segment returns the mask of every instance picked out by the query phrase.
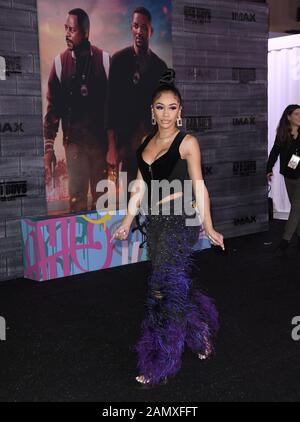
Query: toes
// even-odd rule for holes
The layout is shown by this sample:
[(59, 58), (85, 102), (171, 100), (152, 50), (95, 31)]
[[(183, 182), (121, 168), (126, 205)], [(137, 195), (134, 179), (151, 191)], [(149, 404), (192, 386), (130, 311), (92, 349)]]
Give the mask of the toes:
[(203, 353), (205, 354), (199, 353), (198, 354), (198, 358), (201, 360), (209, 359), (211, 357), (211, 353), (207, 352)]
[(199, 359), (202, 360), (206, 359), (208, 357), (204, 354), (199, 353), (198, 356)]
[(147, 384), (151, 381), (148, 379), (147, 379), (143, 376), (137, 376), (136, 379), (137, 381), (143, 384)]

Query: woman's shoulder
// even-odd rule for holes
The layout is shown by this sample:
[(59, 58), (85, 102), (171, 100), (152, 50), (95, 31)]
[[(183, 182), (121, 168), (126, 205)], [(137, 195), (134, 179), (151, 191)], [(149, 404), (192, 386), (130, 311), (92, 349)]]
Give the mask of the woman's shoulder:
[(186, 143), (190, 142), (188, 143), (195, 142), (195, 140), (198, 144), (198, 140), (197, 137), (189, 133), (185, 133), (185, 135), (183, 139), (183, 141), (185, 141)]
[(143, 136), (141, 140), (141, 143), (142, 145), (149, 136), (149, 134), (147, 134)]
[(144, 135), (141, 139), (141, 142), (137, 148), (137, 152), (143, 150), (145, 146), (146, 146), (148, 142), (153, 136), (152, 134), (148, 134)]
[(199, 142), (197, 137), (191, 134), (187, 133), (186, 133), (183, 139), (181, 144), (184, 149), (192, 150), (199, 147)]
[(199, 142), (196, 136), (192, 135), (193, 134), (186, 133), (180, 145), (179, 151), (182, 158), (194, 153), (200, 149)]

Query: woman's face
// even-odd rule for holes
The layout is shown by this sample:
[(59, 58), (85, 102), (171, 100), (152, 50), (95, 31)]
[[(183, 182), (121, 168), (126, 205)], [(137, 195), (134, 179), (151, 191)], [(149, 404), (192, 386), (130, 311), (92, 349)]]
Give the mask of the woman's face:
[(166, 91), (161, 93), (161, 95), (156, 99), (152, 105), (152, 109), (155, 118), (159, 127), (166, 129), (176, 126), (176, 120), (180, 115), (182, 107), (180, 105), (179, 100), (176, 96), (172, 91)]
[(296, 108), (289, 116), (288, 114), (288, 120), (291, 122), (289, 123), (296, 126), (300, 126), (300, 108)]

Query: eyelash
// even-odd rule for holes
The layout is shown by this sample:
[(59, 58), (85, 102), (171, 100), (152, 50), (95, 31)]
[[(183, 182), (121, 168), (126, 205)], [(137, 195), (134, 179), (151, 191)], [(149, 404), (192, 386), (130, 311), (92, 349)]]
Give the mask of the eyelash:
[[(164, 108), (161, 106), (156, 106), (155, 108), (158, 110), (162, 110)], [(176, 107), (170, 107), (170, 110), (174, 110), (173, 111), (177, 109)]]

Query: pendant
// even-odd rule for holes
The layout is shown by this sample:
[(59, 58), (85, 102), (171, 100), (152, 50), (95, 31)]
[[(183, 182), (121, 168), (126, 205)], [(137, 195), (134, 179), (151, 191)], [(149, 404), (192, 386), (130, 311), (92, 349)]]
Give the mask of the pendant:
[(136, 71), (133, 76), (133, 82), (135, 85), (139, 83), (140, 79), (140, 73), (137, 71)]

